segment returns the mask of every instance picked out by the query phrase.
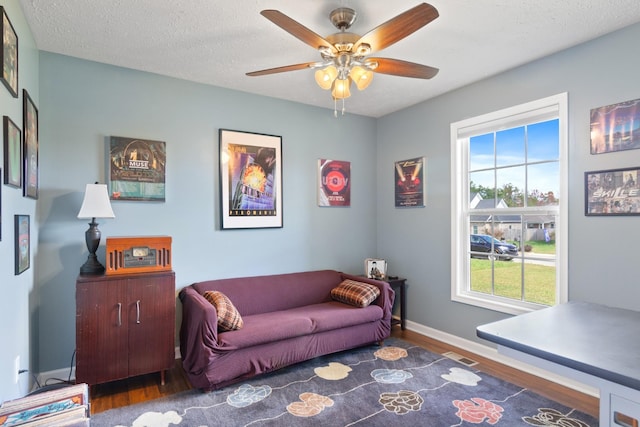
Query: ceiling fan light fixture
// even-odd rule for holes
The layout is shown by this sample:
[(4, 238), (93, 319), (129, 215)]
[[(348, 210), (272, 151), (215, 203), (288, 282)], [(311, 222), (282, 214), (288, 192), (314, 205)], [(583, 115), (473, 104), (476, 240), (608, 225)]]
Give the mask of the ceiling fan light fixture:
[(338, 72), (335, 66), (331, 65), (323, 69), (318, 69), (315, 73), (315, 78), (316, 82), (322, 89), (327, 90), (331, 89), (334, 81), (338, 75)]
[(373, 73), (371, 70), (364, 68), (360, 66), (353, 66), (349, 73), (349, 76), (354, 82), (359, 90), (361, 91), (367, 88), (371, 84), (373, 77)]
[(350, 87), (351, 79), (348, 77), (344, 79), (335, 79), (333, 86), (332, 95), (334, 99), (343, 99), (351, 97)]

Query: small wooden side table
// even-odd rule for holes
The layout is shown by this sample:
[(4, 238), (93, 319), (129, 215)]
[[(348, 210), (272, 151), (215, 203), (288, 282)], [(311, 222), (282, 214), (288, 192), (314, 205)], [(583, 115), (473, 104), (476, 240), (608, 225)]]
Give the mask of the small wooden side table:
[(392, 318), (391, 325), (400, 324), (401, 326), (401, 330), (405, 330), (406, 314), (406, 279), (401, 277), (396, 277), (392, 279), (388, 277), (384, 280), (387, 281), (393, 290), (397, 293), (399, 293), (400, 299), (400, 320)]

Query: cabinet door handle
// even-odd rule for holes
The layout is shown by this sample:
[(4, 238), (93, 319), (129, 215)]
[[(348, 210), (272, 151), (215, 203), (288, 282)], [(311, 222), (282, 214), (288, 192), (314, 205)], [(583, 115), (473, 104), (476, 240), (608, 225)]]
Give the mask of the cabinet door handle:
[(136, 323), (138, 324), (142, 323), (140, 321), (140, 300), (137, 300), (136, 303), (137, 314)]
[(121, 326), (122, 325), (122, 321), (121, 314), (122, 305), (121, 303), (117, 303), (118, 309), (118, 319), (117, 326)]

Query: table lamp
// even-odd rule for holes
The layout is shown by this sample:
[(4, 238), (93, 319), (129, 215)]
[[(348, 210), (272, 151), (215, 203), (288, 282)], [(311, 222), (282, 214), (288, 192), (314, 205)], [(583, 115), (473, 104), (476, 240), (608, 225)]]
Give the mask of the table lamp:
[(85, 234), (86, 245), (89, 252), (88, 259), (80, 269), (80, 275), (89, 275), (104, 274), (105, 268), (97, 259), (96, 252), (100, 243), (101, 233), (96, 222), (96, 218), (115, 218), (110, 202), (107, 190), (107, 185), (95, 183), (96, 184), (87, 184), (82, 205), (77, 217), (80, 219), (91, 218), (92, 220), (89, 224), (89, 228)]

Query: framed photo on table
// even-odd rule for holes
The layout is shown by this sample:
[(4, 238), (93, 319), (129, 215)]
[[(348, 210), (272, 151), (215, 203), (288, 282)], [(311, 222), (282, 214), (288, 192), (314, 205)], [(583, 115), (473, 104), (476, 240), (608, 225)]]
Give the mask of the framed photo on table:
[(39, 157), (38, 116), (38, 110), (26, 89), (23, 89), (23, 160), (24, 176), (23, 195), (30, 198), (37, 199), (39, 186)]
[(282, 140), (280, 136), (269, 135), (223, 129), (219, 129), (219, 135), (220, 187), (221, 229), (274, 228), (283, 228), (282, 191)]
[(22, 147), (21, 132), (17, 125), (8, 117), (4, 115), (3, 122), (4, 174), (4, 184), (18, 188), (22, 188)]
[(0, 56), (2, 59), (2, 72), (0, 79), (15, 99), (18, 97), (18, 37), (7, 15), (4, 7), (0, 6), (1, 19), (0, 24), (0, 31), (2, 34), (2, 43), (0, 46)]
[(386, 260), (382, 259), (370, 258), (365, 259), (365, 274), (367, 278), (379, 280), (385, 280), (387, 273), (387, 265)]

